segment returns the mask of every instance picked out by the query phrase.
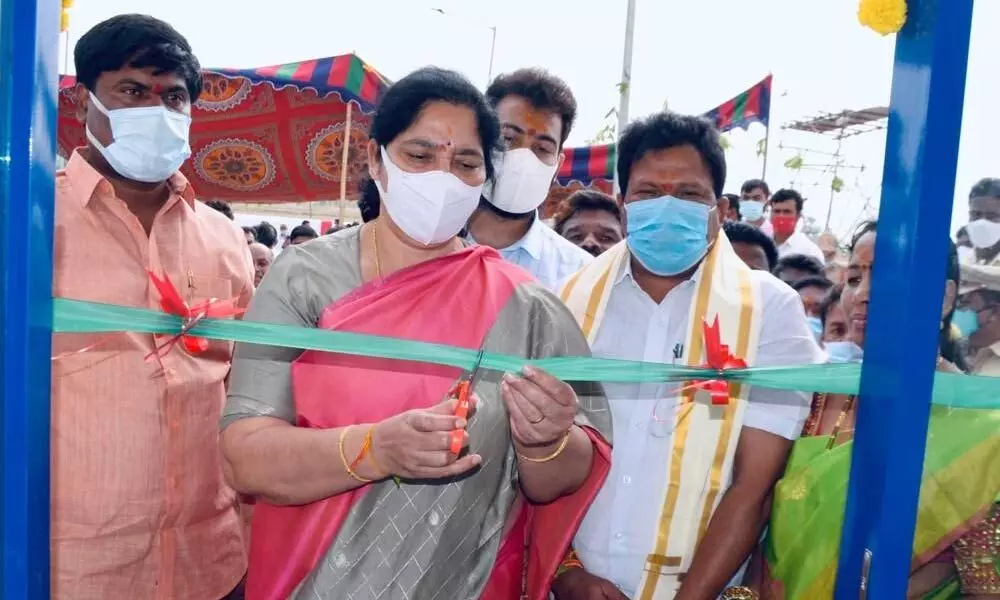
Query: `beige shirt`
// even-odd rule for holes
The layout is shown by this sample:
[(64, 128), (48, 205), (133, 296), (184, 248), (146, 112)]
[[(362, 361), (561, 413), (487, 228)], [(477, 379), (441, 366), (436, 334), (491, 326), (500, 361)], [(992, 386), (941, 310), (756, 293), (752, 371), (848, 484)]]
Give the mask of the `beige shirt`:
[[(146, 358), (167, 337), (119, 332), (105, 335), (58, 334), (53, 337), (51, 405), (52, 598), (92, 599), (215, 600), (232, 591), (246, 571), (246, 553), (235, 494), (224, 484), (219, 458), (217, 425), (225, 398), (225, 381), (230, 369), (232, 343), (212, 341), (207, 352), (194, 357), (177, 345), (160, 360)], [(213, 298), (237, 298), (246, 307), (253, 291), (253, 270), (246, 241), (226, 217), (194, 200), (194, 192), (180, 173), (169, 180), (173, 193), (156, 216), (149, 235), (103, 177), (76, 152), (57, 176), (53, 288), (56, 296), (159, 310), (159, 296), (150, 284), (147, 270), (168, 275), (189, 304)]]
[(976, 375), (994, 377), (1000, 377), (1000, 341), (991, 346), (978, 351), (974, 357), (971, 367), (971, 374)]

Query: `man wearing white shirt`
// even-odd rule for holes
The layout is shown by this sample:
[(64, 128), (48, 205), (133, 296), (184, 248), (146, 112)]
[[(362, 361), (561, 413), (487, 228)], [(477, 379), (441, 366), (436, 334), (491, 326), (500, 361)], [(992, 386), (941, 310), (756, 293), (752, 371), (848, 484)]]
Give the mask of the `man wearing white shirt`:
[(992, 178), (985, 178), (976, 183), (971, 190), (969, 202), (969, 222), (966, 228), (969, 240), (975, 251), (966, 261), (973, 264), (996, 266), (1000, 265), (1000, 179)]
[(538, 218), (537, 209), (545, 201), (562, 159), (562, 147), (568, 136), (576, 115), (576, 100), (564, 81), (540, 69), (523, 69), (499, 76), (487, 89), (487, 96), (500, 118), (506, 150), (497, 171), (495, 185), (484, 190), (480, 206), (468, 223), (469, 240), (493, 247), (508, 261), (525, 269), (550, 289), (592, 260), (592, 256), (562, 237)]
[[(613, 415), (614, 445), (611, 471), (573, 540), (576, 556), (567, 560), (552, 588), (557, 600), (589, 598), (662, 600), (716, 598), (739, 571), (754, 547), (767, 520), (767, 500), (808, 414), (809, 400), (807, 393), (733, 387), (713, 395), (689, 385), (672, 383), (618, 383), (605, 385)], [(810, 332), (798, 294), (765, 271), (753, 271), (741, 261), (720, 229), (716, 200), (725, 184), (725, 158), (716, 129), (704, 119), (664, 113), (630, 124), (619, 142), (618, 172), (626, 209), (627, 238), (567, 281), (560, 295), (581, 324), (596, 357), (692, 366), (705, 365), (708, 348), (722, 344), (753, 367), (819, 363), (825, 359)]]
[(825, 257), (821, 249), (802, 232), (797, 229), (801, 217), (805, 199), (794, 189), (783, 189), (776, 192), (771, 198), (771, 223), (773, 230), (773, 237), (778, 247), (779, 257), (795, 254), (801, 254), (816, 258), (821, 264), (825, 264)]

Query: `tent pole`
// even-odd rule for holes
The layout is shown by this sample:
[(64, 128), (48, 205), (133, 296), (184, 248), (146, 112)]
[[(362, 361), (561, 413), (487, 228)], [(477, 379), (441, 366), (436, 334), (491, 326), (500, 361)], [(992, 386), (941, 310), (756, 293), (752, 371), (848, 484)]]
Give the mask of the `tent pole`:
[(352, 117), (352, 101), (347, 101), (346, 117), (341, 162), (340, 185), (339, 214), (339, 222), (343, 227), (345, 215), (345, 211), (347, 180), (349, 171), (348, 165), (351, 135)]

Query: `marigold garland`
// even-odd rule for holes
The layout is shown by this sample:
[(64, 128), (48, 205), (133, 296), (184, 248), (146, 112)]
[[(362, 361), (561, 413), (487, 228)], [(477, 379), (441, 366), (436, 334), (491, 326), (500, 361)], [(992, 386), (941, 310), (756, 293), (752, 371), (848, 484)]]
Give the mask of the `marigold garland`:
[(884, 36), (899, 32), (906, 23), (907, 15), (907, 0), (860, 0), (858, 12), (858, 17), (861, 24), (870, 28)]

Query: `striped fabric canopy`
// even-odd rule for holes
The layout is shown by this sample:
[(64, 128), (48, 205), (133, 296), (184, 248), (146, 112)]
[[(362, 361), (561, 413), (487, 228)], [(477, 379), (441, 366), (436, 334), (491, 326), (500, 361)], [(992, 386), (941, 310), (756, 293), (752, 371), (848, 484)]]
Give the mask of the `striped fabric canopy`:
[(254, 83), (267, 82), (279, 89), (285, 86), (314, 89), (320, 94), (339, 93), (347, 100), (354, 100), (360, 103), (365, 112), (372, 112), (381, 95), (390, 84), (387, 79), (354, 54), (308, 60), (292, 63), (248, 69), (216, 69), (210, 71), (232, 77), (237, 76), (245, 77)]
[[(703, 115), (714, 122), (720, 131), (724, 132), (739, 128), (746, 130), (752, 123), (758, 122), (767, 127), (769, 123), (772, 76), (768, 76), (747, 90)], [(557, 178), (560, 186), (568, 186), (573, 182), (577, 182), (586, 187), (598, 180), (612, 180), (615, 166), (615, 150), (613, 145), (570, 148), (563, 149), (564, 159)]]

